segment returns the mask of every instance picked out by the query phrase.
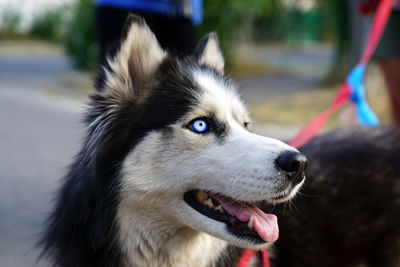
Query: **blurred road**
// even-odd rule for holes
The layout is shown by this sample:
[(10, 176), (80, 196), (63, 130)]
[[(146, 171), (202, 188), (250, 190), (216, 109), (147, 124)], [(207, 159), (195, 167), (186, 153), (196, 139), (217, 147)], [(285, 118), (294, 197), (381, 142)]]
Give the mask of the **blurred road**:
[[(9, 53), (0, 47), (0, 188), (0, 267), (48, 266), (44, 261), (36, 262), (38, 251), (35, 246), (60, 180), (66, 171), (66, 168), (79, 148), (81, 133), (80, 114), (87, 93), (73, 87), (81, 80), (88, 80), (87, 76), (72, 71), (69, 63), (60, 51), (31, 49), (27, 48)], [(310, 78), (287, 76), (267, 77), (263, 75), (239, 79), (244, 97), (250, 104), (275, 95), (289, 94), (301, 90), (310, 90), (314, 88), (317, 81), (315, 77)], [(278, 129), (276, 133), (284, 135), (286, 129)]]
[(10, 59), (0, 57), (0, 184), (0, 266), (8, 267), (45, 266), (44, 262), (36, 262), (38, 249), (34, 249), (35, 243), (42, 228), (43, 219), (47, 216), (57, 183), (79, 146), (80, 128), (78, 114), (80, 110), (78, 101), (66, 101), (48, 94), (44, 89), (48, 83), (53, 83), (69, 66), (66, 60), (62, 57), (53, 57), (47, 58), (30, 56), (25, 58)]
[(243, 95), (249, 104), (257, 103), (272, 97), (289, 95), (295, 93), (317, 89), (321, 80), (329, 72), (330, 63), (333, 57), (333, 51), (331, 46), (322, 44), (302, 48), (289, 50), (282, 46), (260, 46), (238, 45), (236, 48), (235, 56), (239, 62), (249, 63), (253, 65), (270, 69), (275, 75), (266, 75), (264, 74), (247, 76), (239, 79)]

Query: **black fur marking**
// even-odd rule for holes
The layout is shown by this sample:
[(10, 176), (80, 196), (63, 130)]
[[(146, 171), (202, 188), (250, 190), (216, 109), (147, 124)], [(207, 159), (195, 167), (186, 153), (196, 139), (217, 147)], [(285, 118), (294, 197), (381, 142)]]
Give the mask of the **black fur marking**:
[(97, 71), (96, 77), (94, 81), (94, 86), (96, 90), (101, 91), (105, 89), (106, 75), (106, 70), (112, 74), (113, 72), (109, 66), (109, 64), (107, 60), (104, 60), (103, 64), (102, 65)]
[[(145, 135), (154, 130), (167, 130), (169, 125), (177, 121), (193, 107), (196, 102), (199, 89), (192, 79), (190, 72), (177, 61), (172, 59), (166, 59), (161, 64), (155, 76), (156, 83), (142, 103), (138, 106), (133, 99), (123, 104), (113, 113), (106, 115), (109, 108), (107, 100), (100, 92), (95, 94), (91, 98), (91, 102), (86, 121), (90, 126), (82, 149), (72, 165), (58, 196), (56, 205), (41, 243), (44, 248), (44, 254), (51, 256), (55, 265), (60, 266), (121, 266), (122, 252), (116, 239), (118, 230), (115, 221), (115, 217), (120, 196), (119, 191), (121, 164), (126, 156)], [(99, 116), (105, 116), (99, 120)]]
[(211, 129), (214, 133), (217, 138), (220, 142), (223, 142), (228, 133), (228, 130), (227, 125), (219, 120), (218, 119), (214, 114), (212, 114), (208, 116), (208, 117), (211, 123)]

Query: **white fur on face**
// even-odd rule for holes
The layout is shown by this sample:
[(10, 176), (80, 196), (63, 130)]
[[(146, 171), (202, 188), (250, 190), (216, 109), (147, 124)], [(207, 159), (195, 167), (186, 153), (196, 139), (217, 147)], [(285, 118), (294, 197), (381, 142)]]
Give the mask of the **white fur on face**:
[[(247, 112), (232, 86), (221, 81), (211, 73), (195, 70), (192, 75), (202, 91), (197, 105), (180, 121), (170, 126), (168, 131), (151, 131), (134, 149), (126, 158), (123, 165), (122, 193), (118, 216), (121, 238), (128, 252), (141, 245), (129, 241), (130, 237), (137, 239), (137, 233), (146, 233), (144, 239), (153, 240), (150, 248), (168, 241), (171, 247), (182, 248), (186, 242), (194, 242), (205, 233), (214, 236), (238, 246), (250, 248), (259, 248), (266, 245), (256, 245), (248, 240), (242, 240), (228, 232), (225, 224), (202, 215), (184, 202), (183, 197), (184, 193), (193, 189), (200, 189), (224, 195), (237, 200), (253, 202), (265, 200), (281, 194), (283, 189), (295, 192), (299, 187), (293, 188), (283, 173), (279, 172), (275, 165), (275, 160), (285, 151), (295, 151), (295, 149), (275, 139), (259, 136), (248, 131), (242, 124), (249, 121)], [(211, 132), (203, 135), (195, 133), (184, 126), (194, 119), (211, 115), (226, 126), (226, 135), (221, 139)], [(222, 241), (213, 251), (220, 251), (224, 246)], [(171, 236), (166, 235), (162, 233), (170, 233)], [(219, 255), (208, 251), (212, 255)]]

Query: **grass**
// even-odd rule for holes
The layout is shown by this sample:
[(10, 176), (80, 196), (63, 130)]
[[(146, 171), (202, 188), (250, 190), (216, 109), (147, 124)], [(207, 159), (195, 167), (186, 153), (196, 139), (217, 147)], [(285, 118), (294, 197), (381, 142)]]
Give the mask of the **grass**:
[(59, 45), (55, 45), (47, 42), (29, 39), (25, 39), (23, 40), (0, 40), (0, 56), (5, 57), (17, 58), (23, 56), (28, 56), (41, 57), (51, 55), (62, 55), (62, 49)]
[(279, 72), (269, 67), (264, 64), (259, 64), (254, 62), (250, 62), (240, 61), (242, 62), (233, 61), (229, 67), (228, 68), (227, 73), (232, 76), (237, 78), (240, 77), (259, 75), (272, 74), (280, 73)]
[[(329, 106), (333, 100), (339, 87), (339, 84), (338, 86), (307, 92), (298, 93), (283, 97), (276, 97), (260, 103), (255, 104), (250, 107), (252, 117), (256, 123), (263, 124), (270, 124), (286, 126), (300, 126), (304, 125), (318, 114)], [(383, 124), (388, 124), (390, 121), (390, 111), (386, 92), (383, 87), (381, 90), (372, 89), (367, 91), (368, 93), (368, 100), (372, 108)], [(326, 128), (329, 129), (339, 127), (343, 124), (340, 121), (341, 111), (339, 111), (330, 119)]]

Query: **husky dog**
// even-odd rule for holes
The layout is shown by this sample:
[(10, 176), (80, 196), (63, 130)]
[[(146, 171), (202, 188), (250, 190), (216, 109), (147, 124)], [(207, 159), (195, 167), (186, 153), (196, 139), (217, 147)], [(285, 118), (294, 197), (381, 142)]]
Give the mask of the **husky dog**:
[(302, 188), (302, 196), (297, 198), (293, 204), (295, 208), (279, 209), (274, 210), (280, 221), (280, 236), (271, 251), (270, 256), (274, 254), (272, 266), (287, 267), (362, 267), (400, 267), (400, 131), (389, 128), (374, 129), (368, 128), (363, 129), (351, 128), (336, 131), (317, 138), (301, 149), (308, 159), (310, 164), (306, 172), (307, 182)]
[(101, 70), (97, 83), (97, 90), (91, 98), (86, 117), (87, 135), (82, 148), (65, 179), (43, 240), (45, 254), (49, 255), (56, 266), (205, 266), (222, 264), (223, 256), (228, 244), (244, 248), (261, 249), (278, 239), (278, 225), (276, 215), (264, 213), (257, 205), (264, 202), (279, 203), (291, 199), (304, 181), (305, 157), (293, 148), (277, 140), (256, 135), (248, 130), (250, 118), (232, 83), (224, 74), (224, 63), (216, 35), (212, 33), (203, 38), (193, 56), (185, 59), (174, 58), (160, 48), (155, 37), (142, 19), (132, 16), (123, 38), (119, 51)]

